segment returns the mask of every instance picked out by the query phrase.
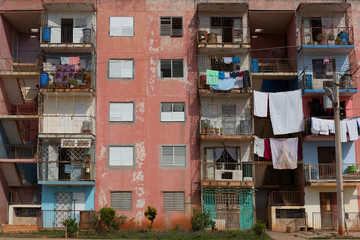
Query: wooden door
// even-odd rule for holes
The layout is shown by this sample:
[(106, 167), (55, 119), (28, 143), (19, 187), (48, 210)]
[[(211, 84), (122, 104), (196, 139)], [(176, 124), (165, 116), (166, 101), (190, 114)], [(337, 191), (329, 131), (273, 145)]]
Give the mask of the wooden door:
[(336, 173), (335, 154), (335, 147), (318, 147), (318, 153), (319, 173), (319, 179), (329, 180), (334, 179), (336, 179)]
[(320, 200), (321, 220), (321, 225), (322, 229), (336, 229), (337, 227), (337, 194), (334, 192), (321, 192), (320, 195)]

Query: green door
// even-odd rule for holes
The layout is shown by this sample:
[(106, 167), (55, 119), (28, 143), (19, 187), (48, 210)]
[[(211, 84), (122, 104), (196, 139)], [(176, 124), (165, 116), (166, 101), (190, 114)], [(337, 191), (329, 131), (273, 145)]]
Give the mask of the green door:
[(240, 211), (240, 229), (248, 229), (252, 227), (254, 222), (254, 217), (253, 198), (253, 191), (244, 191), (240, 193), (239, 194), (239, 201), (240, 207), (239, 205)]
[(208, 191), (203, 193), (203, 198), (204, 208), (205, 210), (210, 212), (210, 215), (211, 219), (216, 219), (215, 202), (215, 195), (213, 191)]

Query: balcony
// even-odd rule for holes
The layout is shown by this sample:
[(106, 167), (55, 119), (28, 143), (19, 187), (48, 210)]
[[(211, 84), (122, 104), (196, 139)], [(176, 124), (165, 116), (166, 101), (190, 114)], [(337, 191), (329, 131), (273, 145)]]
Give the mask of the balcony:
[[(94, 28), (89, 26), (85, 27), (81, 26), (82, 27), (65, 28), (52, 26), (42, 28), (42, 30), (40, 42), (40, 46), (42, 50), (48, 53), (91, 53), (94, 49), (95, 42), (96, 36)], [(91, 23), (86, 23), (87, 25), (91, 25)]]
[[(304, 169), (305, 181), (306, 185), (311, 186), (336, 186), (336, 163), (330, 163), (328, 164), (310, 164), (304, 165)], [(358, 186), (360, 182), (360, 171), (359, 164), (344, 163), (342, 164), (343, 172), (343, 178), (344, 186)]]
[(223, 162), (202, 162), (202, 168), (201, 185), (206, 186), (254, 186), (253, 169), (253, 163), (249, 162), (245, 163)]
[(38, 187), (12, 187), (10, 190), (9, 197), (9, 201), (8, 199), (9, 204), (41, 204), (41, 195), (39, 190)]
[(0, 162), (32, 162), (36, 160), (37, 145), (0, 145)]
[(269, 205), (272, 206), (303, 206), (304, 204), (304, 192), (298, 191), (272, 191), (269, 196)]
[[(319, 78), (313, 73), (321, 71), (321, 70), (314, 69), (314, 71), (305, 71), (300, 77), (300, 84), (303, 91), (303, 96), (320, 96), (325, 95), (325, 88), (333, 88), (333, 75), (325, 75), (321, 78)], [(351, 96), (357, 93), (357, 78), (356, 74), (352, 74), (352, 75), (347, 72), (338, 72), (339, 77), (339, 81), (341, 85), (339, 89), (340, 96)]]
[(52, 135), (66, 135), (70, 134), (75, 135), (81, 135), (85, 134), (87, 135), (92, 134), (90, 135), (95, 135), (95, 118), (90, 116), (76, 115), (58, 115), (56, 116), (42, 115), (39, 120), (40, 122), (39, 134)]
[(234, 139), (238, 139), (251, 140), (253, 132), (252, 131), (253, 128), (252, 123), (252, 118), (244, 118), (239, 115), (230, 116), (226, 115), (222, 115), (214, 117), (202, 117), (200, 127), (201, 140), (211, 140)]
[(22, 77), (29, 76), (33, 76), (35, 77), (39, 75), (40, 71), (40, 67), (39, 58), (2, 58), (4, 59), (0, 59), (0, 76), (17, 76)]
[(292, 79), (296, 78), (298, 74), (297, 71), (296, 59), (286, 58), (259, 58), (255, 59), (252, 59), (252, 74), (251, 74), (253, 78), (280, 79)]
[(354, 48), (353, 27), (306, 27), (302, 26), (297, 33), (297, 45), (299, 46), (299, 50), (305, 54), (317, 54), (321, 55), (328, 54), (349, 54)]
[(34, 119), (34, 120), (38, 119), (38, 111), (37, 102), (26, 102), (28, 103), (16, 104), (9, 104), (9, 114), (0, 114), (0, 119), (6, 119), (25, 120), (29, 120)]
[(94, 185), (95, 176), (94, 173), (95, 167), (95, 163), (84, 160), (85, 161), (39, 161), (38, 164), (39, 171), (38, 182), (39, 184), (48, 185), (57, 184), (64, 185), (62, 184), (71, 185)]

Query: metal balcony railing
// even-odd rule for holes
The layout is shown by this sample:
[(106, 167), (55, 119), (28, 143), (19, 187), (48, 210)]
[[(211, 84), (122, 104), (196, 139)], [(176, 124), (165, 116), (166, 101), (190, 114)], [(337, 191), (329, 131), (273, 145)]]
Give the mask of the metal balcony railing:
[[(49, 228), (53, 228), (64, 229), (65, 227), (63, 224), (64, 221), (70, 218), (75, 219), (77, 223), (80, 228), (88, 228), (90, 219), (93, 212), (94, 211), (88, 210), (78, 210), (74, 209), (76, 210), (38, 210), (37, 215), (37, 224), (39, 229)], [(75, 205), (73, 203), (69, 203), (70, 207), (71, 206)]]
[(247, 29), (246, 28), (242, 28), (226, 27), (225, 26), (221, 27), (220, 26), (218, 27), (212, 27), (210, 28), (210, 32), (206, 31), (199, 31), (198, 34), (198, 43), (215, 44), (237, 44), (248, 43), (248, 37), (246, 33)]
[[(329, 75), (325, 75), (321, 77), (315, 75), (312, 73), (317, 72), (318, 72), (317, 68), (312, 71), (305, 71), (305, 73), (300, 76), (301, 85), (302, 89), (319, 89), (332, 88), (333, 86), (333, 77), (332, 73)], [(347, 72), (338, 72), (338, 77), (340, 85), (339, 88), (342, 89), (357, 89), (357, 78), (356, 74), (352, 74), (352, 75)]]
[(34, 159), (36, 158), (37, 146), (35, 145), (0, 145), (0, 158), (5, 159)]
[(11, 115), (37, 115), (38, 113), (38, 107), (37, 102), (28, 102), (30, 103), (15, 104), (11, 104)]
[(296, 72), (297, 70), (296, 59), (286, 58), (257, 58), (256, 61), (257, 59), (258, 66), (252, 66), (252, 72), (270, 73), (289, 72)]
[(242, 181), (246, 182), (253, 181), (253, 163), (249, 162), (244, 163), (224, 162), (202, 162), (202, 180), (209, 181), (207, 180), (214, 181), (235, 181), (242, 182)]
[(72, 114), (74, 115), (49, 115), (45, 114), (40, 116), (40, 126), (39, 133), (42, 134), (95, 134), (95, 119), (94, 117)]
[(238, 115), (232, 116), (227, 116), (223, 115), (216, 117), (202, 117), (201, 119), (200, 130), (202, 135), (222, 136), (237, 135), (252, 135), (252, 118), (248, 117), (244, 118)]
[[(327, 164), (308, 164), (304, 166), (305, 181), (310, 183), (313, 182), (336, 182), (336, 164), (334, 163), (329, 163)], [(342, 164), (343, 172), (343, 181), (346, 182), (360, 182), (360, 171), (359, 164), (344, 163)]]
[(1, 58), (0, 61), (0, 71), (17, 72), (39, 72), (40, 70), (40, 61), (38, 57), (36, 58)]
[[(64, 29), (60, 27), (50, 26), (42, 28), (42, 33), (40, 39), (41, 44), (77, 44), (94, 44), (96, 38), (95, 31), (93, 27), (87, 27), (91, 24), (87, 22), (85, 26), (74, 27), (71, 29)], [(63, 33), (66, 32), (66, 34)]]
[[(297, 33), (297, 42), (298, 46), (305, 45), (350, 45), (354, 44), (353, 31), (353, 27), (306, 27), (302, 26)], [(338, 38), (339, 41), (335, 40)]]
[(42, 88), (49, 89), (91, 89), (93, 85), (92, 86), (93, 79), (93, 75), (92, 71), (87, 71), (85, 68), (80, 70), (75, 70), (75, 65), (56, 65), (56, 72), (46, 73), (50, 79), (45, 86), (42, 86)]
[(304, 204), (304, 192), (298, 191), (274, 191), (270, 193), (269, 198), (269, 205), (272, 206), (303, 206)]
[(38, 191), (38, 188), (36, 187), (18, 187), (10, 189), (9, 196), (9, 203), (12, 204), (40, 204), (41, 202), (41, 197)]
[(94, 171), (95, 163), (85, 161), (42, 161), (38, 162), (39, 172), (38, 181), (62, 181), (66, 182), (77, 181), (94, 181), (95, 177), (94, 176)]
[[(321, 212), (313, 212), (312, 215), (312, 219), (313, 229), (331, 230), (335, 230), (337, 229), (338, 219), (337, 211), (325, 211)], [(360, 213), (358, 212), (346, 212), (345, 215), (345, 219), (346, 225), (348, 230), (353, 231), (359, 231), (360, 229)]]

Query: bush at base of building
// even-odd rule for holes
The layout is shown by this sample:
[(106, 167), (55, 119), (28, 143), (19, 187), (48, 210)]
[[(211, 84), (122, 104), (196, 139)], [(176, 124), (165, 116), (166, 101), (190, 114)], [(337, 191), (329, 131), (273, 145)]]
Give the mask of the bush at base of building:
[(117, 216), (115, 210), (111, 208), (107, 207), (103, 207), (98, 211), (94, 211), (92, 215), (89, 223), (92, 229), (98, 234), (100, 234), (112, 232), (117, 232), (120, 230), (121, 226), (125, 224), (127, 220), (127, 218), (125, 215)]
[(67, 234), (69, 237), (76, 233), (78, 230), (78, 225), (76, 221), (76, 219), (69, 218), (63, 222), (62, 223), (66, 228)]
[(210, 217), (210, 212), (205, 210), (201, 211), (201, 209), (195, 208), (193, 211), (193, 213), (191, 219), (191, 226), (193, 231), (200, 231), (205, 229), (206, 228), (211, 227), (213, 231), (215, 228), (215, 223)]

